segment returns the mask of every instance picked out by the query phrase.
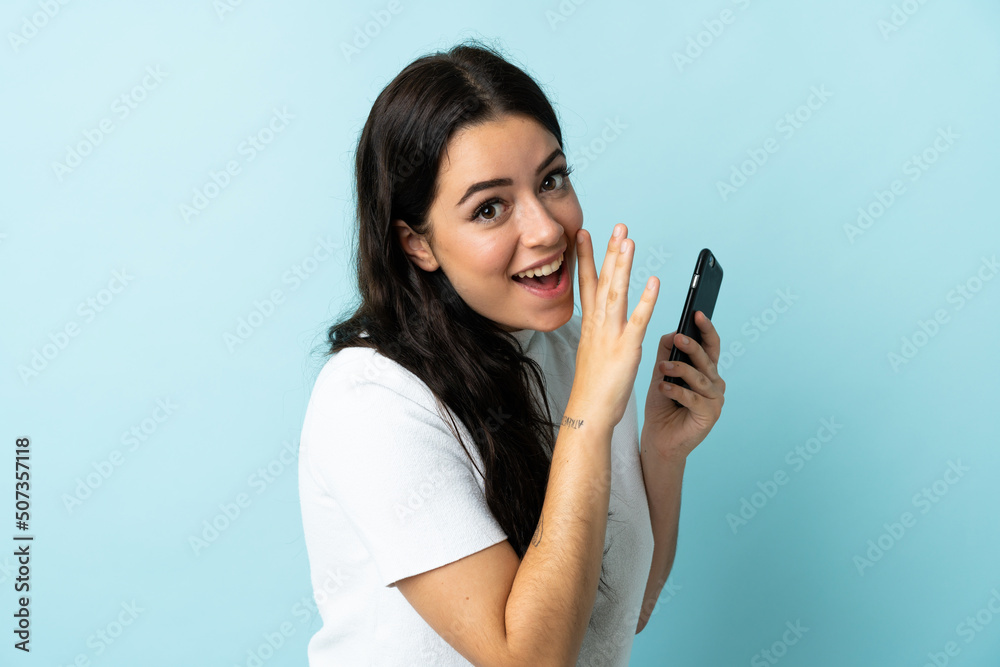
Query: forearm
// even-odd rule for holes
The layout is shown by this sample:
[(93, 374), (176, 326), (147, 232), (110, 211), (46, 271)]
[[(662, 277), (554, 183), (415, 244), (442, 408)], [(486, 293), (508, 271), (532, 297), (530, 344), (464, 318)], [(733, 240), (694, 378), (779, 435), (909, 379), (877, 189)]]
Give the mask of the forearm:
[(669, 460), (659, 456), (653, 448), (642, 440), (640, 458), (654, 540), (654, 548), (651, 566), (645, 590), (636, 633), (640, 632), (648, 621), (661, 591), (671, 571), (676, 551), (681, 500), (681, 491), (686, 459), (682, 458)]
[(610, 448), (613, 426), (600, 409), (571, 395), (555, 445), (541, 519), (514, 579), (505, 611), (507, 637), (510, 655), (526, 664), (547, 665), (575, 664), (595, 602), (605, 540), (610, 494), (611, 463)]

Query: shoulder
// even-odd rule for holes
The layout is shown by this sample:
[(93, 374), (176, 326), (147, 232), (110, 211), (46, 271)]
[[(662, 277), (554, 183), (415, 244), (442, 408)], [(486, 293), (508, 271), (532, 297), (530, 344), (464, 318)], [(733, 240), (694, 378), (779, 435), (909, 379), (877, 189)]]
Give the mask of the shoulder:
[(406, 436), (432, 440), (447, 440), (448, 430), (435, 397), (427, 385), (409, 370), (375, 350), (364, 347), (344, 348), (328, 359), (318, 374), (306, 407), (301, 444), (307, 448), (331, 450), (345, 449), (354, 451), (360, 442), (370, 451), (391, 450)]
[[(379, 478), (378, 487), (384, 489), (393, 486), (410, 487), (435, 470), (468, 468), (471, 462), (444, 417), (430, 388), (410, 371), (372, 349), (359, 347), (342, 350), (329, 359), (320, 370), (307, 405), (300, 438), (300, 450), (305, 453), (312, 473), (334, 497), (365, 494), (356, 487)], [(465, 438), (467, 432), (459, 421), (456, 425)]]
[(366, 347), (350, 347), (342, 350), (331, 356), (320, 370), (313, 388), (310, 404), (322, 400), (326, 403), (337, 398), (342, 405), (350, 405), (354, 410), (373, 406), (363, 399), (376, 395), (386, 398), (413, 403), (426, 409), (432, 409), (436, 403), (428, 386), (409, 370), (374, 349)]
[(318, 374), (307, 405), (302, 432), (302, 446), (315, 452), (322, 450), (330, 455), (347, 452), (354, 458), (362, 455), (377, 458), (407, 448), (413, 453), (424, 452), (425, 446), (451, 450), (452, 440), (458, 445), (437, 399), (426, 383), (409, 370), (373, 349), (365, 347), (344, 348), (328, 359)]

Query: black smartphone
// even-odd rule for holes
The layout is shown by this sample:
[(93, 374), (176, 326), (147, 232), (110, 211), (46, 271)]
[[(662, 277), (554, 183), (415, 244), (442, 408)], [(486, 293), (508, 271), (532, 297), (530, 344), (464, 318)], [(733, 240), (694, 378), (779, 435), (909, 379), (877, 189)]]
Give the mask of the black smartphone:
[[(723, 276), (722, 267), (709, 249), (705, 248), (699, 253), (678, 327), (676, 332), (702, 343), (701, 332), (694, 320), (695, 313), (700, 310), (711, 320)], [(669, 360), (670, 362), (678, 361), (691, 364), (690, 357), (674, 345)], [(684, 388), (691, 388), (682, 378), (664, 375), (664, 380)], [(678, 406), (682, 404), (673, 399)]]

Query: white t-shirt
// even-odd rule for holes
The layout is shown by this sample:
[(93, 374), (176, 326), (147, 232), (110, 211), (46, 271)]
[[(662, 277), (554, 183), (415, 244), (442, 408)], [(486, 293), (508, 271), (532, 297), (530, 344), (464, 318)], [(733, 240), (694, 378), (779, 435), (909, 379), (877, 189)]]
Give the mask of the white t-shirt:
[[(395, 362), (368, 348), (346, 348), (329, 358), (318, 375), (307, 408), (300, 440), (299, 491), (314, 595), (323, 624), (307, 645), (310, 667), (344, 666), (465, 665), (470, 664), (425, 622), (394, 585), (397, 580), (445, 565), (507, 539), (486, 505), (482, 477), (448, 427), (425, 383)], [(613, 429), (611, 502), (605, 544), (604, 571), (613, 599), (599, 589), (577, 665), (627, 666), (652, 558), (653, 538), (639, 456), (636, 402), (634, 389), (621, 422)], [(523, 350), (541, 365), (545, 380), (553, 422), (560, 423), (572, 385), (581, 320), (576, 314), (565, 325), (549, 333), (525, 329), (514, 333)], [(455, 423), (481, 471), (483, 464), (466, 426), (456, 418)]]

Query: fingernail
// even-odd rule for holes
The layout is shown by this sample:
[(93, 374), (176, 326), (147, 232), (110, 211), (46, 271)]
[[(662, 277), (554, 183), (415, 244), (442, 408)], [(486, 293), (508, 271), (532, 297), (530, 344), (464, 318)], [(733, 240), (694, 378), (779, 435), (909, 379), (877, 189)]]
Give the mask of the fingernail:
[(623, 253), (627, 252), (628, 248), (628, 244), (627, 240), (623, 240), (620, 245), (620, 251)]
[(681, 343), (682, 341), (682, 344), (686, 345), (690, 342), (688, 337), (684, 336), (682, 336)]
[(613, 235), (616, 239), (622, 235), (622, 228), (621, 224), (616, 224), (614, 230)]

